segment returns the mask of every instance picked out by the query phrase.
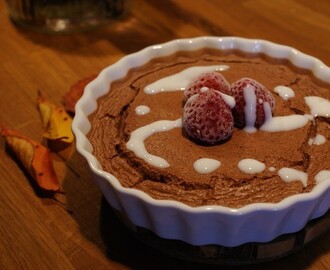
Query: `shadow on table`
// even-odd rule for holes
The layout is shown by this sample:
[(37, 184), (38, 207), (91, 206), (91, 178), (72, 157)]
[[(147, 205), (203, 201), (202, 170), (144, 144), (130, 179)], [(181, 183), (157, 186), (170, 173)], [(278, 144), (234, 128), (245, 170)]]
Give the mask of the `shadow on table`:
[[(256, 269), (280, 269), (280, 267), (285, 267), (285, 269), (306, 269), (325, 252), (329, 252), (330, 247), (329, 243), (330, 239), (330, 233), (323, 235), (322, 239), (318, 239), (301, 250), (284, 257), (278, 259), (256, 264), (230, 265), (223, 263), (208, 263), (202, 262), (196, 257), (187, 257), (192, 250), (185, 250), (187, 244), (180, 241), (166, 240), (169, 243), (156, 246), (162, 239), (150, 233), (140, 235), (126, 226), (118, 215), (117, 211), (112, 208), (103, 197), (102, 199), (100, 217), (100, 230), (101, 236), (106, 248), (107, 256), (113, 260), (118, 261), (134, 269), (211, 269)], [(164, 250), (167, 247), (173, 250)], [(146, 235), (145, 242), (142, 238)], [(309, 248), (313, 246), (313, 251)]]

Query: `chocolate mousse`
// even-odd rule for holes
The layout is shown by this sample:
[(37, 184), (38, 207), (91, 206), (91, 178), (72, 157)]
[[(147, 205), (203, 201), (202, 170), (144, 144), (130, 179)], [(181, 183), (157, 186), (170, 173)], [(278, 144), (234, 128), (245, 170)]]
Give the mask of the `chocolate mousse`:
[[(103, 169), (114, 175), (124, 187), (138, 189), (159, 200), (175, 200), (191, 206), (216, 205), (237, 208), (253, 203), (276, 203), (290, 196), (311, 191), (317, 183), (329, 175), (330, 165), (330, 120), (329, 115), (330, 85), (317, 79), (308, 71), (294, 66), (286, 60), (270, 58), (259, 54), (245, 54), (235, 51), (220, 51), (212, 49), (204, 49), (191, 52), (184, 51), (165, 57), (154, 59), (140, 67), (130, 70), (125, 77), (111, 84), (109, 93), (99, 99), (97, 111), (90, 116), (91, 128), (88, 137), (93, 147), (93, 153), (101, 164)], [(231, 85), (242, 78), (249, 77), (265, 86), (274, 95), (275, 105), (272, 116), (260, 127), (252, 129), (234, 127), (231, 137), (216, 144), (209, 145), (197, 142), (189, 137), (182, 125), (184, 98), (183, 90), (194, 77), (206, 71), (215, 71), (221, 73)]]

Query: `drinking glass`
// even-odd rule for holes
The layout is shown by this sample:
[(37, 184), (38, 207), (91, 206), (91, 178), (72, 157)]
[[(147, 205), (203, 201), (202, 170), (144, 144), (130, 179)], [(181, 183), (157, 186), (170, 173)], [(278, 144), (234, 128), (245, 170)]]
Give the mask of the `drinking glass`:
[(47, 32), (74, 32), (87, 30), (105, 24), (126, 14), (129, 8), (129, 0), (7, 0), (7, 4), (10, 17), (15, 24), (38, 31)]

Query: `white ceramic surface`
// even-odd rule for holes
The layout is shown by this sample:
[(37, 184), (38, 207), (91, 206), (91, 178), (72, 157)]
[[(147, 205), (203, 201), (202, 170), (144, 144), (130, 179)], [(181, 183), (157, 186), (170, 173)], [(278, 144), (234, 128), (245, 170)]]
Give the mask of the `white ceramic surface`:
[(264, 203), (253, 204), (237, 209), (232, 209), (220, 206), (206, 206), (194, 208), (175, 201), (165, 200), (156, 200), (141, 191), (122, 187), (119, 181), (111, 174), (102, 170), (101, 166), (92, 152), (92, 147), (86, 136), (90, 128), (88, 116), (97, 109), (97, 99), (107, 93), (111, 82), (124, 76), (130, 68), (141, 66), (152, 58), (168, 55), (180, 50), (194, 50), (204, 47), (222, 49), (236, 49), (246, 52), (261, 52), (272, 57), (289, 59), (294, 65), (309, 69), (320, 79), (330, 83), (330, 68), (317, 59), (302, 53), (293, 48), (272, 43), (268, 41), (248, 39), (233, 37), (198, 37), (198, 38), (174, 40), (163, 44), (148, 47), (136, 53), (124, 57), (119, 61), (103, 70), (95, 80), (88, 84), (82, 97), (76, 105), (76, 112), (73, 124), (73, 130), (76, 137), (76, 144), (78, 152), (86, 159), (93, 174), (103, 193), (111, 206), (123, 212), (131, 222), (137, 226), (148, 228), (161, 237), (169, 239), (178, 239), (194, 245), (216, 244), (226, 246), (237, 246), (249, 242), (267, 242), (283, 234), (295, 232), (303, 228), (308, 221), (321, 216), (327, 212), (330, 207), (330, 179), (321, 182), (309, 193), (291, 196), (276, 204)]

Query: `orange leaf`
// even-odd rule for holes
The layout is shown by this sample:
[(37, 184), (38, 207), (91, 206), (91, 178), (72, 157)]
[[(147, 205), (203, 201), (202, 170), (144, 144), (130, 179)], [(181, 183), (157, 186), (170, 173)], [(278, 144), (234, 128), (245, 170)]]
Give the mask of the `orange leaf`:
[(48, 101), (39, 93), (38, 100), (39, 109), (41, 116), (43, 124), (44, 129), (43, 136), (44, 137), (50, 140), (58, 140), (62, 142), (69, 143), (73, 142), (74, 136), (71, 129), (72, 119), (67, 113), (63, 107), (53, 104)]
[(45, 190), (56, 191), (60, 190), (60, 184), (53, 167), (51, 155), (49, 149), (45, 147), (39, 143), (24, 136), (14, 130), (2, 127), (0, 134), (5, 137), (6, 142), (9, 146), (14, 152), (22, 163), (25, 168), (36, 181), (39, 187)]
[(88, 83), (89, 83), (97, 77), (97, 75), (93, 75), (86, 78), (80, 80), (73, 84), (70, 89), (63, 98), (63, 101), (66, 111), (73, 113), (75, 112), (75, 105), (82, 95), (84, 90)]

